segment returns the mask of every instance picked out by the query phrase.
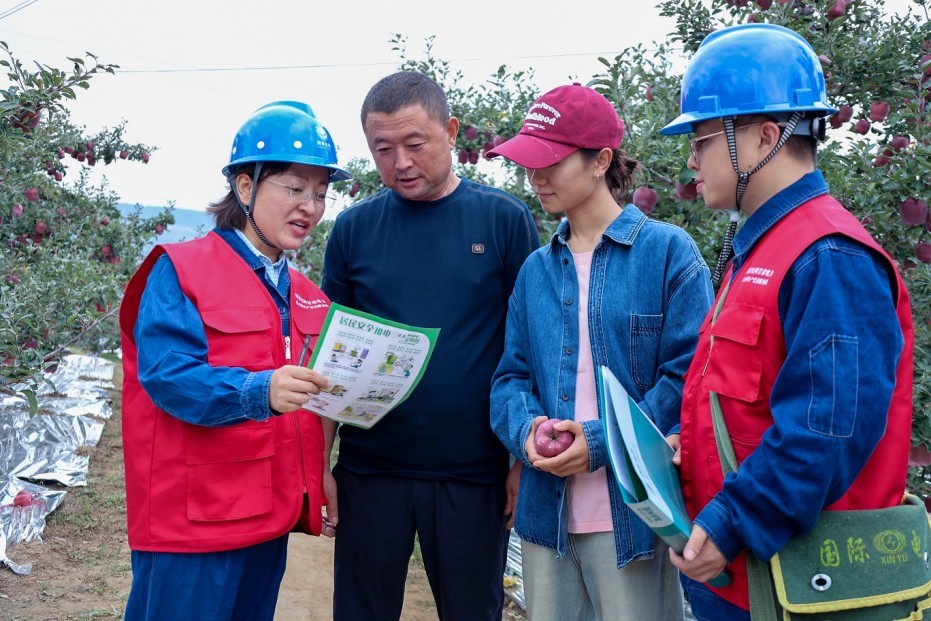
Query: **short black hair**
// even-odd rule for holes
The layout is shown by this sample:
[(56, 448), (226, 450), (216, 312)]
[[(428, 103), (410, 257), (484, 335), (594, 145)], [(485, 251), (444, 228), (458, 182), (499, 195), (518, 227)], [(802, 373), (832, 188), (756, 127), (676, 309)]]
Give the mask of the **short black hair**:
[(368, 114), (379, 113), (391, 114), (406, 106), (421, 105), (430, 117), (445, 125), (450, 117), (450, 112), (447, 97), (442, 87), (428, 76), (412, 71), (401, 71), (384, 77), (371, 87), (363, 102), (361, 113), (361, 122), (364, 128)]

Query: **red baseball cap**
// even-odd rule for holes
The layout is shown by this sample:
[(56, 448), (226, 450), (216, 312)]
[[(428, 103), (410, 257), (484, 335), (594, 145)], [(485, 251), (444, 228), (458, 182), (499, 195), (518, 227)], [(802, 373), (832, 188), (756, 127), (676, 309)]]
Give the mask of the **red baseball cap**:
[(544, 168), (555, 164), (579, 149), (618, 149), (622, 141), (625, 126), (612, 103), (595, 90), (577, 83), (555, 88), (538, 98), (529, 110), (518, 135), (504, 142), (486, 153), (486, 157), (492, 158), (500, 155), (526, 168)]

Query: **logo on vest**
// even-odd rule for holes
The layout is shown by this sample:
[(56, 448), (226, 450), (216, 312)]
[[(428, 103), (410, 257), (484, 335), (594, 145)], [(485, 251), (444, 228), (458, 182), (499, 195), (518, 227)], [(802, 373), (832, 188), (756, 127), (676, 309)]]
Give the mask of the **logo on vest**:
[(746, 283), (765, 286), (769, 284), (770, 279), (774, 274), (774, 270), (770, 268), (749, 266), (746, 270), (741, 280), (742, 283)]
[(320, 299), (308, 300), (304, 298), (299, 294), (295, 293), (295, 299), (299, 308), (307, 310), (323, 308), (327, 308), (329, 306), (329, 302), (325, 299)]

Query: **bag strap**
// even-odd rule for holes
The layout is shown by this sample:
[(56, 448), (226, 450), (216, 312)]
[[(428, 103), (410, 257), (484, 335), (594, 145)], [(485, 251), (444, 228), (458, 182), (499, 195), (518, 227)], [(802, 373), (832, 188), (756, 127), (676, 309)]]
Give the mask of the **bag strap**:
[[(762, 561), (748, 548), (745, 555), (747, 571), (751, 618), (755, 621), (778, 621), (777, 607), (772, 587), (772, 577), (769, 564)], [(729, 473), (736, 472), (738, 465), (731, 441), (728, 433), (717, 393), (712, 391), (709, 393), (716, 444), (724, 475)]]
[[(753, 554), (751, 550), (747, 549), (746, 556), (749, 595), (752, 621), (778, 621), (776, 602), (772, 588), (772, 578), (769, 564), (762, 561)], [(718, 395), (712, 390), (709, 394), (716, 445), (723, 474), (736, 473), (738, 464), (731, 440), (727, 429)], [(712, 326), (719, 315), (730, 286), (730, 281), (728, 281), (715, 307), (712, 319)], [(713, 347), (714, 336), (709, 337)]]

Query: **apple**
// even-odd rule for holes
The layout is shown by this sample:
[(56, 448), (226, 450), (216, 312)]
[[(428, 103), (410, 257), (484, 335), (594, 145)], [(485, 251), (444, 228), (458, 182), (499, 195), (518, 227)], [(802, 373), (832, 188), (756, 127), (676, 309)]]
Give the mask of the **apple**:
[(931, 263), (931, 243), (925, 242), (919, 242), (915, 247), (916, 257), (923, 263)]
[(120, 159), (127, 159), (128, 155), (129, 154), (127, 150), (124, 149), (119, 152), (119, 155)]
[(40, 235), (45, 233), (47, 229), (47, 226), (45, 222), (39, 219), (35, 224), (34, 229), (35, 233), (40, 234)]
[(773, 0), (756, 0), (756, 3), (760, 8), (764, 10), (768, 10), (771, 6), (773, 2)]
[(655, 99), (654, 98), (652, 89), (652, 85), (648, 84), (646, 87), (645, 92), (645, 97), (646, 101), (651, 102)]
[(12, 503), (14, 507), (28, 507), (33, 505), (35, 501), (35, 496), (27, 490), (23, 489), (18, 491), (14, 498)]
[(870, 120), (877, 122), (884, 121), (889, 112), (889, 104), (885, 102), (881, 101), (879, 102), (875, 102), (871, 105), (869, 115)]
[(163, 233), (165, 229), (164, 225), (160, 224), (156, 224), (154, 228), (154, 232), (158, 235), (159, 235)]
[(141, 159), (144, 163), (148, 163), (150, 158), (150, 154), (147, 152), (143, 152), (141, 155)]
[(836, 0), (833, 6), (828, 10), (827, 15), (827, 20), (832, 21), (844, 15), (846, 8), (847, 4), (845, 0)]
[(507, 140), (508, 139), (503, 136), (499, 135), (495, 135), (492, 141), (494, 146), (496, 147), (503, 143), (507, 141)]
[(469, 152), (467, 149), (463, 149), (458, 152), (457, 160), (461, 164), (466, 164), (469, 160)]
[(931, 54), (924, 54), (919, 60), (919, 68), (923, 68), (923, 77), (931, 77)]
[(866, 135), (871, 130), (871, 124), (868, 120), (864, 119), (859, 119), (855, 125), (854, 131), (862, 135)]
[(36, 187), (30, 187), (25, 192), (25, 198), (30, 202), (34, 202), (38, 201), (39, 197), (39, 193)]
[(928, 216), (928, 205), (926, 201), (914, 197), (910, 197), (901, 202), (899, 209), (900, 217), (905, 224), (910, 225), (924, 225)]
[(542, 457), (553, 457), (562, 453), (571, 445), (575, 438), (574, 434), (568, 431), (560, 431), (553, 428), (561, 419), (547, 419), (538, 426), (534, 438), (534, 444), (537, 451)]
[(931, 465), (931, 454), (926, 446), (922, 444), (923, 445), (911, 445), (909, 452), (909, 457), (908, 462), (910, 466), (926, 466)]
[(675, 186), (676, 195), (679, 199), (686, 200), (692, 200), (696, 199), (697, 195), (696, 185), (694, 181), (684, 184), (677, 180), (676, 179)]
[(652, 188), (644, 186), (638, 188), (634, 191), (632, 200), (633, 204), (645, 214), (648, 214), (652, 212), (658, 200), (658, 193)]
[(904, 149), (908, 146), (910, 141), (909, 136), (905, 135), (896, 135), (890, 142), (890, 146), (894, 151), (900, 151)]
[(13, 216), (17, 218), (22, 216), (24, 212), (24, 208), (21, 204), (17, 203), (12, 208), (12, 212)]
[(38, 106), (34, 109), (26, 109), (17, 116), (11, 117), (11, 123), (12, 127), (19, 129), (25, 133), (28, 133), (37, 127), (40, 121), (41, 106)]
[(469, 163), (473, 164), (473, 165), (478, 163), (480, 155), (478, 151), (470, 150), (468, 155), (468, 159)]
[(465, 128), (464, 137), (468, 140), (472, 141), (477, 139), (479, 135), (479, 130), (475, 127), (470, 125)]

